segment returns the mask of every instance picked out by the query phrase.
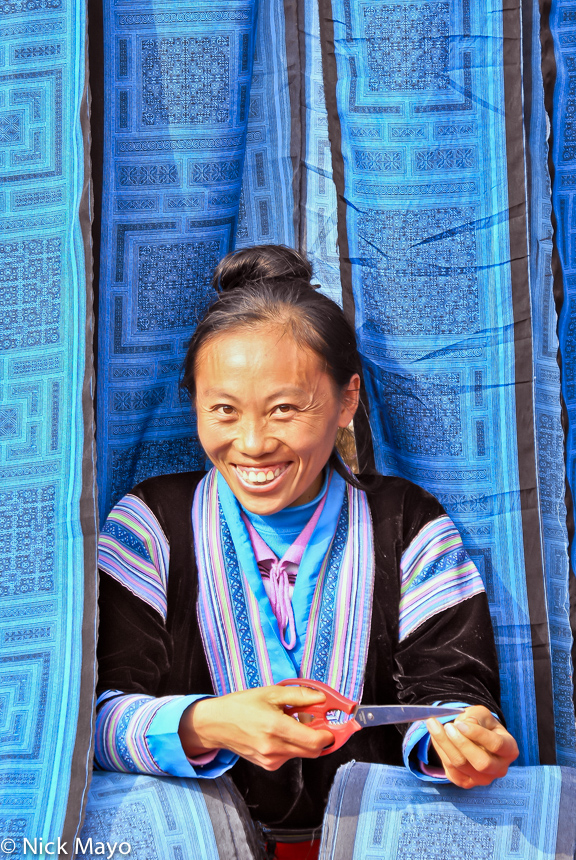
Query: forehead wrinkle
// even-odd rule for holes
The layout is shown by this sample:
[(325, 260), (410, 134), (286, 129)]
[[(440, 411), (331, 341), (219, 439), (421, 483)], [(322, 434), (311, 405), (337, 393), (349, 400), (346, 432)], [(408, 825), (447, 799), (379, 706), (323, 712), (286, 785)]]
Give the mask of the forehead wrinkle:
[[(334, 381), (326, 371), (325, 363), (319, 355), (308, 346), (299, 344), (288, 328), (276, 326), (262, 333), (267, 344), (264, 354), (258, 341), (252, 346), (252, 337), (248, 332), (240, 330), (221, 334), (205, 344), (199, 353), (196, 378), (197, 388), (196, 394), (207, 398), (220, 397), (237, 403), (247, 396), (254, 397), (263, 404), (284, 398), (297, 398), (300, 407), (313, 408), (325, 399), (322, 395), (324, 377), (328, 376), (329, 388), (334, 388)], [(274, 355), (275, 348), (280, 348), (282, 352), (277, 361)], [(262, 356), (263, 364), (258, 365), (257, 356)], [(287, 356), (283, 345), (287, 344), (288, 352)]]

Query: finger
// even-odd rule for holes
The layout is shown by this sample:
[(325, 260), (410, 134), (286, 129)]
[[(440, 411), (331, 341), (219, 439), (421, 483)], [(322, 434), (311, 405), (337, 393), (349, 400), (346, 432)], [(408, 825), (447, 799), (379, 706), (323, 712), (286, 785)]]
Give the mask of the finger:
[[(323, 751), (333, 745), (334, 739), (332, 735), (326, 732), (318, 732), (318, 736), (313, 746), (308, 745), (304, 746), (284, 742), (276, 745), (273, 752), (276, 757), (281, 757), (285, 760), (296, 758), (309, 759), (317, 759), (323, 752)], [(268, 754), (265, 749), (264, 754)]]
[(239, 754), (263, 766), (268, 766), (269, 763), (296, 757), (305, 758), (314, 758), (320, 755), (323, 749), (334, 742), (334, 737), (330, 732), (323, 730), (316, 731), (301, 725), (290, 717), (281, 714), (271, 720), (264, 730), (255, 735), (251, 733), (236, 739), (235, 744), (232, 748)]
[(289, 716), (285, 716), (282, 725), (282, 739), (286, 745), (290, 745), (294, 751), (294, 748), (300, 750), (302, 755), (305, 752), (313, 755), (318, 754), (326, 747), (334, 744), (334, 735), (326, 729), (313, 729), (298, 721)]
[(296, 707), (300, 706), (305, 707), (316, 704), (321, 704), (326, 701), (326, 697), (323, 692), (302, 686), (298, 686), (282, 687), (277, 685), (269, 688), (270, 690), (271, 702), (277, 705), (284, 706)]
[(445, 726), (446, 733), (451, 743), (474, 769), (483, 773), (498, 772), (502, 764), (498, 757), (489, 752), (485, 748), (474, 743), (458, 731), (454, 724), (450, 723)]
[(477, 770), (483, 773), (499, 773), (500, 765), (495, 758), (481, 748), (474, 745), (457, 732), (453, 733), (453, 726), (449, 724), (445, 726), (439, 725), (440, 731), (435, 729), (436, 733), (431, 732), (432, 741), (445, 767), (455, 768), (465, 773), (472, 773)]
[(484, 706), (470, 706), (455, 718), (455, 720), (462, 721), (462, 720), (478, 724), (486, 728), (492, 729), (502, 725), (491, 712)]
[(479, 774), (487, 775), (491, 779), (502, 776), (507, 772), (508, 766), (513, 759), (513, 755), (504, 757), (492, 754), (482, 747), (472, 742), (462, 735), (451, 722), (444, 727), (447, 738), (468, 764), (462, 763), (461, 759), (448, 752), (448, 762), (455, 767), (465, 773), (471, 774), (471, 769)]
[(477, 786), (488, 785), (493, 781), (494, 777), (490, 775), (485, 775), (477, 772), (473, 769), (468, 773), (458, 769), (447, 766), (445, 770), (446, 777), (454, 784), (463, 789), (469, 789)]
[(474, 743), (482, 746), (485, 750), (494, 755), (513, 760), (518, 756), (518, 748), (515, 739), (498, 722), (493, 729), (486, 728), (476, 723), (462, 720), (455, 720), (454, 725), (459, 732)]
[(466, 757), (451, 740), (446, 733), (445, 727), (435, 719), (432, 718), (426, 721), (426, 724), (431, 736), (434, 746), (441, 758), (445, 767), (448, 764), (458, 768), (464, 767), (469, 762)]

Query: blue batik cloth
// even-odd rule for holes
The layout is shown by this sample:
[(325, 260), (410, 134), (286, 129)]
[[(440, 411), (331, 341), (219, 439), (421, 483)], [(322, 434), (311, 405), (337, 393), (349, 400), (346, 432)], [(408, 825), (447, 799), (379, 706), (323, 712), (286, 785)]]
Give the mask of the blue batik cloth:
[(84, 825), (80, 835), (81, 845), (77, 856), (88, 860), (102, 855), (102, 843), (117, 843), (115, 858), (123, 855), (144, 860), (164, 860), (168, 857), (184, 860), (252, 860), (259, 856), (255, 833), (247, 809), (234, 785), (228, 779), (203, 780), (172, 778), (159, 779), (129, 774), (97, 773), (93, 777)]
[[(320, 43), (331, 171), (321, 178), (335, 189), (331, 210), (323, 197), (323, 218), (337, 222), (343, 307), (354, 320), (363, 361), (376, 468), (409, 478), (438, 497), (462, 534), (465, 547), (483, 576), (493, 618), (502, 680), (502, 702), (509, 728), (519, 741), (522, 763), (576, 763), (571, 670), (560, 401), (549, 258), (551, 232), (546, 165), (546, 126), (540, 67), (539, 10), (536, 3), (523, 4), (521, 20), (479, 0), (463, 3), (362, 4), (353, 0), (307, 0), (309, 58)], [(571, 12), (559, 4), (558, 17), (568, 28), (573, 27)], [(522, 66), (522, 53), (532, 57), (534, 72)], [(319, 40), (312, 35), (318, 8)], [(309, 180), (318, 200), (319, 178)], [(530, 177), (525, 174), (523, 151), (530, 166)]]
[(73, 840), (79, 827), (88, 788), (95, 676), (96, 588), (96, 535), (92, 384), (92, 302), (88, 155), (89, 147), (86, 52), (86, 5), (78, 0), (17, 0), (0, 4), (0, 848), (1, 856), (22, 857), (22, 837)]
[[(189, 399), (178, 391), (181, 366), (192, 330), (214, 296), (210, 283), (215, 264), (234, 247), (245, 164), (257, 14), (257, 0), (243, 0), (220, 7), (200, 2), (188, 5), (160, 0), (106, 0), (104, 7), (104, 148), (98, 356), (98, 449), (101, 522), (118, 499), (145, 477), (203, 467), (205, 459), (197, 439)], [(264, 135), (254, 129), (249, 141), (264, 143)]]
[(475, 860), (503, 860), (508, 857), (520, 860), (572, 860), (576, 846), (576, 773), (570, 768), (548, 767), (512, 767), (507, 776), (487, 786), (466, 791), (452, 785), (446, 786), (416, 784), (404, 770), (389, 766), (352, 762), (340, 768), (333, 783), (324, 822), (319, 860), (417, 860), (461, 860), (466, 857)]

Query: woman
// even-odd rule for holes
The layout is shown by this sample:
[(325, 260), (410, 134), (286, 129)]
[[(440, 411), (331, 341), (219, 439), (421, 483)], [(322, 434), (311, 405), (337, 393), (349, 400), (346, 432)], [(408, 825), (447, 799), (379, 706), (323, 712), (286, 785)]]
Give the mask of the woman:
[[(190, 340), (183, 381), (196, 411), (199, 438), (213, 467), (209, 472), (172, 475), (146, 480), (114, 508), (102, 533), (100, 552), (102, 574), (99, 704), (95, 757), (102, 768), (212, 778), (229, 771), (255, 819), (280, 842), (303, 841), (319, 828), (332, 779), (339, 765), (352, 759), (408, 766), (419, 778), (449, 780), (465, 789), (503, 776), (518, 753), (515, 741), (502, 726), (497, 665), (487, 603), (481, 579), (465, 551), (457, 531), (435, 498), (400, 477), (355, 478), (339, 459), (334, 446), (358, 409), (361, 369), (353, 332), (339, 307), (310, 285), (311, 267), (298, 253), (284, 247), (263, 246), (228, 255), (215, 272), (215, 286), (220, 292)], [(283, 712), (286, 706), (305, 706), (323, 701), (323, 695), (305, 687), (278, 687), (277, 682), (288, 677), (317, 678), (355, 699), (370, 703), (459, 704), (467, 709), (455, 721), (364, 729), (335, 753), (318, 757), (332, 742), (331, 732), (312, 729)]]

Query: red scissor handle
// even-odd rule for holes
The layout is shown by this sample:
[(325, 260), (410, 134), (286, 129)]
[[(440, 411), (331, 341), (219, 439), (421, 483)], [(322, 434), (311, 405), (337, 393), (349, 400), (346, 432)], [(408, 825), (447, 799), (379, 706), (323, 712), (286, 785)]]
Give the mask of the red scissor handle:
[(324, 693), (326, 697), (325, 702), (319, 704), (304, 706), (285, 706), (284, 711), (291, 716), (300, 713), (309, 713), (313, 715), (313, 719), (310, 723), (306, 723), (307, 727), (315, 729), (327, 729), (334, 737), (334, 743), (320, 754), (322, 756), (327, 755), (342, 747), (355, 732), (359, 731), (362, 727), (353, 717), (345, 722), (341, 723), (329, 722), (326, 718), (326, 712), (333, 710), (338, 710), (350, 715), (357, 708), (358, 704), (322, 682), (311, 679), (286, 679), (278, 682), (278, 686), (304, 686)]

